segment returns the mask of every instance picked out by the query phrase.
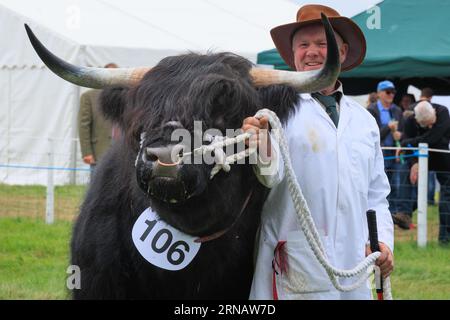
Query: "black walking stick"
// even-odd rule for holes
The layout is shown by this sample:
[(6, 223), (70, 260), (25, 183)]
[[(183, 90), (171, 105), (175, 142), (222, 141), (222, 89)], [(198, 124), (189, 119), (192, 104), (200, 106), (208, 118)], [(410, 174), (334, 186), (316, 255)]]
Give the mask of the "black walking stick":
[[(380, 251), (378, 240), (377, 228), (376, 213), (375, 211), (370, 209), (366, 212), (367, 216), (369, 236), (370, 246), (372, 253)], [(383, 300), (383, 281), (381, 273), (377, 276), (377, 272), (375, 272), (375, 277), (376, 291), (378, 300)]]

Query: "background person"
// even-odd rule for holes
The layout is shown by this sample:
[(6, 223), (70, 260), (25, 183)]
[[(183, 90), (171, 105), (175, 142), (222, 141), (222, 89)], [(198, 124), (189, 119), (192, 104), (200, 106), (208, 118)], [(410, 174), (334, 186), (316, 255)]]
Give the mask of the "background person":
[[(436, 178), (436, 175), (434, 171), (429, 171), (428, 182), (428, 204), (432, 205), (436, 205), (435, 204)], [(421, 94), (419, 100), (410, 106), (411, 110), (414, 110), (414, 108), (417, 104), (418, 103), (422, 101), (426, 101), (430, 102), (433, 106), (439, 104), (435, 104), (431, 102), (434, 93), (432, 89), (428, 87), (426, 87), (421, 90)]]
[[(90, 89), (82, 94), (80, 98), (80, 106), (78, 114), (78, 128), (81, 151), (83, 162), (90, 165), (91, 169), (91, 177), (94, 172), (95, 166), (111, 145), (113, 132), (113, 127), (111, 121), (105, 119), (99, 108), (100, 108), (98, 100), (101, 92), (101, 90)], [(118, 67), (115, 63), (110, 63), (105, 66), (105, 68), (116, 68)], [(119, 136), (119, 133), (114, 132), (115, 135)]]
[[(414, 114), (407, 119), (405, 123), (405, 134), (402, 142), (402, 146), (410, 146), (417, 147), (419, 143), (427, 143), (429, 148), (449, 150), (450, 134), (450, 119), (448, 109), (444, 106), (433, 104), (427, 101), (421, 101), (414, 107)], [(450, 241), (450, 154), (445, 153), (429, 152), (428, 169), (436, 172), (436, 177), (441, 186), (439, 206), (439, 234), (438, 239), (441, 244), (448, 244)], [(413, 185), (417, 183), (418, 171), (418, 163), (417, 158), (411, 158), (410, 181)]]
[[(403, 129), (404, 122), (402, 109), (393, 103), (396, 91), (394, 84), (390, 81), (386, 80), (378, 83), (377, 87), (378, 101), (369, 106), (368, 110), (376, 120), (380, 131), (381, 147), (399, 147)], [(391, 191), (388, 198), (389, 202), (389, 209), (394, 217), (398, 215), (405, 218), (405, 222), (397, 225), (403, 229), (409, 229), (412, 221), (406, 221), (411, 215), (410, 208), (410, 204), (404, 201), (410, 201), (410, 189), (407, 184), (409, 169), (406, 162), (402, 159), (392, 159), (397, 153), (393, 150), (383, 150), (383, 155), (386, 159), (384, 161), (384, 166), (390, 183)]]

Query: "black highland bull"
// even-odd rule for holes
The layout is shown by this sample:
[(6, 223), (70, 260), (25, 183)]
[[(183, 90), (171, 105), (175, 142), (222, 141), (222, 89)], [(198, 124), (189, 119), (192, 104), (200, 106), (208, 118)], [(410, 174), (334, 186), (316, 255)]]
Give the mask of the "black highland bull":
[[(172, 132), (180, 127), (189, 130), (194, 137), (193, 120), (201, 121), (203, 129), (216, 128), (225, 133), (226, 128), (239, 129), (245, 117), (252, 116), (262, 107), (272, 108), (283, 121), (293, 109), (299, 91), (315, 91), (327, 86), (335, 80), (339, 70), (337, 47), (330, 26), (324, 18), (328, 40), (329, 57), (323, 70), (299, 74), (287, 82), (284, 77), (292, 78), (293, 73), (257, 70), (244, 58), (228, 53), (204, 55), (190, 54), (165, 58), (155, 68), (141, 70), (80, 68), (66, 63), (48, 52), (27, 28), (30, 39), (37, 52), (50, 69), (68, 81), (88, 87), (107, 88), (102, 95), (102, 108), (105, 115), (120, 125), (124, 134), (122, 139), (116, 142), (99, 164), (81, 208), (81, 212), (74, 228), (71, 246), (71, 263), (81, 268), (81, 289), (72, 291), (75, 299), (111, 298), (116, 299), (247, 299), (252, 281), (254, 248), (260, 213), (267, 191), (257, 180), (250, 165), (232, 165), (230, 172), (221, 171), (212, 179), (208, 178), (213, 165), (180, 163), (164, 166), (175, 144), (171, 139)], [(143, 211), (150, 206), (168, 224), (187, 234), (198, 237), (212, 237), (209, 241), (203, 242), (193, 261), (180, 271), (171, 271), (154, 266), (144, 259), (134, 245), (131, 235), (134, 224)], [(269, 81), (260, 78), (260, 72), (269, 77)], [(141, 133), (145, 133), (145, 139), (141, 140)]]

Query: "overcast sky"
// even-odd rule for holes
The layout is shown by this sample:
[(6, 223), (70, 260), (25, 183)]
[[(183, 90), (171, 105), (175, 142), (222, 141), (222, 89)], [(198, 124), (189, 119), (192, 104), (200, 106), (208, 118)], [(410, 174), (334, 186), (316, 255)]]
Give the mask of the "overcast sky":
[(384, 0), (312, 0), (308, 1), (300, 0), (290, 0), (293, 2), (299, 4), (299, 6), (306, 4), (320, 4), (328, 6), (333, 8), (338, 11), (342, 15), (351, 17), (372, 7), (376, 4), (380, 3)]
[(311, 2), (331, 6), (343, 15), (350, 17), (368, 9), (381, 0), (225, 0), (126, 0), (0, 0), (0, 4), (10, 9), (13, 14), (21, 16), (22, 22), (18, 24), (22, 35), (26, 41), (23, 31), (23, 22), (33, 25), (41, 25), (65, 38), (82, 45), (146, 48), (157, 50), (170, 50), (174, 52), (189, 50), (205, 52), (206, 50), (221, 51), (231, 51), (242, 55), (254, 61), (258, 52), (273, 48), (273, 42), (270, 36), (270, 31), (273, 27), (295, 21), (296, 13), (300, 6)]

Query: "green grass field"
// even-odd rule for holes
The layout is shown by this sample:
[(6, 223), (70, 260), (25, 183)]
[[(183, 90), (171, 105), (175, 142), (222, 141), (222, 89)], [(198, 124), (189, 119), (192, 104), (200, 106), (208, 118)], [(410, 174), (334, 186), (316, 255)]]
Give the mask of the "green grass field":
[(418, 248), (415, 242), (402, 242), (396, 244), (395, 253), (395, 270), (391, 278), (392, 289), (394, 299), (408, 299), (420, 300), (441, 299), (450, 300), (450, 248), (440, 246), (435, 242), (429, 243), (425, 249)]
[(0, 299), (64, 299), (69, 297), (65, 286), (66, 270), (69, 264), (69, 245), (71, 229), (71, 222), (58, 221), (52, 225), (46, 225), (44, 221), (31, 218), (19, 218), (1, 217), (0, 225)]
[[(61, 187), (55, 191), (56, 213), (56, 222), (52, 225), (45, 225), (44, 220), (44, 213), (40, 211), (41, 202), (45, 202), (45, 189), (38, 187), (18, 187), (12, 190), (0, 185), (0, 266), (0, 299), (69, 299), (69, 292), (66, 288), (67, 268), (69, 264), (69, 245), (72, 223), (84, 191), (83, 187)], [(425, 249), (418, 248), (416, 242), (417, 229), (406, 231), (396, 228), (395, 257), (395, 270), (391, 278), (394, 299), (450, 299), (450, 247), (442, 247), (437, 244), (438, 209), (434, 206), (429, 208), (428, 221), (428, 235), (429, 243)], [(33, 199), (34, 206), (28, 205), (32, 209), (21, 213), (16, 210), (20, 202), (24, 206), (24, 202)], [(8, 200), (2, 195), (8, 192)], [(9, 210), (5, 204), (9, 205), (14, 211)], [(59, 208), (58, 203), (64, 205)]]

